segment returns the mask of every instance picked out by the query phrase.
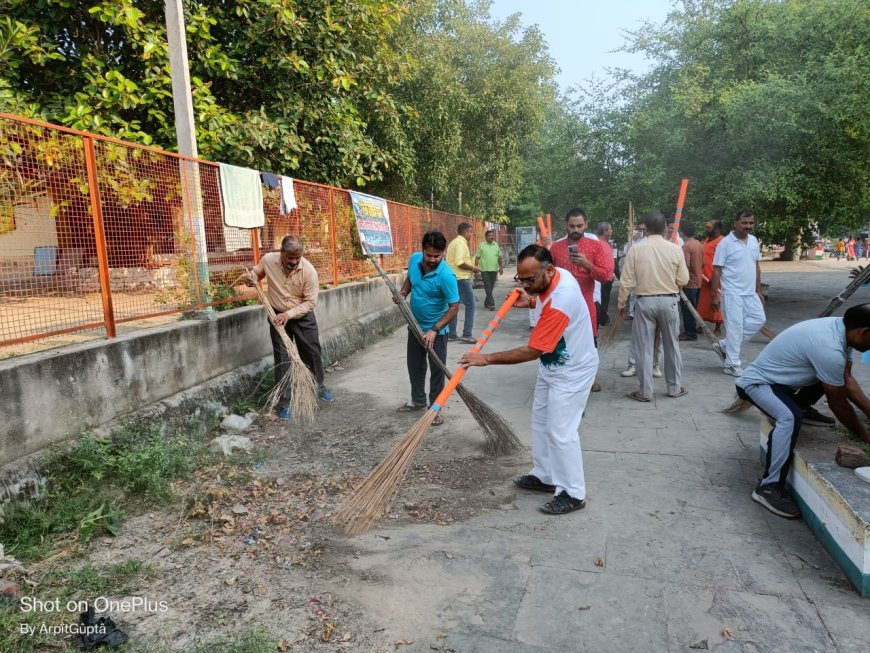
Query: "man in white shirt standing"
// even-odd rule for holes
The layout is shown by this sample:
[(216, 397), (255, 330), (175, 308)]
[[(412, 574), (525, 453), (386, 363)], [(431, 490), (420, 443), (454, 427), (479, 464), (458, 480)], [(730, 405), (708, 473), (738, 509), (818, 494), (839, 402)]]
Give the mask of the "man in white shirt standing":
[(766, 321), (761, 290), (760, 251), (758, 240), (750, 233), (755, 225), (755, 217), (750, 210), (741, 210), (735, 218), (733, 231), (718, 244), (714, 257), (711, 290), (712, 294), (711, 307), (715, 312), (721, 304), (725, 318), (726, 338), (713, 345), (724, 364), (723, 372), (736, 377), (743, 375), (740, 357), (741, 346), (759, 331)]

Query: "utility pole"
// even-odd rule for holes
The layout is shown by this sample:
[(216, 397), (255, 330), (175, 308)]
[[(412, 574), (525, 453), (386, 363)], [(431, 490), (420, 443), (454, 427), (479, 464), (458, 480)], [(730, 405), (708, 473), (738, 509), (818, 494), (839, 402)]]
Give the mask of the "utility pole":
[[(172, 85), (178, 153), (187, 157), (198, 158), (194, 113), (193, 109), (182, 0), (165, 0), (166, 27)], [(184, 159), (178, 159), (182, 185), (182, 197), (185, 214), (192, 226), (195, 246), (197, 286), (199, 290), (197, 302), (208, 303), (209, 276), (202, 195), (198, 163)]]
[(458, 212), (460, 216), (462, 213), (462, 191), (460, 190), (458, 194)]

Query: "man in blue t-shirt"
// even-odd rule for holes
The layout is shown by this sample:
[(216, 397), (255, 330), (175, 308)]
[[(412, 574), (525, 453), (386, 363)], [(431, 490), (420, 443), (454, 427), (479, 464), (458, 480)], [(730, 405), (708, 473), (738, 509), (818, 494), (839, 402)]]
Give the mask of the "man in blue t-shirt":
[[(447, 244), (445, 236), (439, 230), (425, 233), (422, 240), (422, 252), (414, 253), (409, 260), (408, 273), (400, 291), (406, 299), (410, 296), (409, 306), (422, 331), (427, 348), (431, 348), (442, 362), (446, 364), (448, 332), (448, 326), (457, 314), (460, 300), (456, 276), (443, 259)], [(397, 412), (407, 412), (423, 410), (437, 398), (444, 386), (445, 376), (441, 369), (428, 360), (427, 352), (409, 329), (407, 344), (407, 365), (411, 387), (411, 401), (400, 407)], [(430, 373), (429, 401), (427, 402), (425, 389), (427, 361)], [(434, 426), (443, 424), (440, 411), (433, 421)]]
[(857, 406), (866, 416), (870, 418), (870, 401), (851, 374), (850, 348), (863, 352), (870, 350), (870, 302), (849, 308), (842, 318), (831, 317), (806, 320), (785, 330), (770, 343), (736, 381), (738, 396), (756, 405), (774, 426), (769, 436), (765, 472), (752, 494), (753, 499), (775, 514), (789, 518), (800, 517), (799, 510), (787, 493), (784, 486), (791, 464), (792, 454), (802, 422), (835, 422), (811, 407), (824, 394), (831, 409), (840, 422), (865, 442), (870, 442), (870, 436), (850, 404)]

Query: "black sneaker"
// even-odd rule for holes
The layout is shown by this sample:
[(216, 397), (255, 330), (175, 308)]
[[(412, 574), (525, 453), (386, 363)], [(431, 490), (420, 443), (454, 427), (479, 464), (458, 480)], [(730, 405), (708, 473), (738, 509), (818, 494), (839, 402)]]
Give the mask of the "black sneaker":
[(752, 493), (752, 499), (766, 508), (773, 513), (786, 518), (793, 519), (800, 517), (800, 511), (787, 492), (784, 487), (777, 484), (769, 484), (764, 486), (758, 485)]
[(548, 514), (559, 515), (566, 514), (581, 509), (585, 508), (585, 500), (572, 498), (564, 489), (552, 500), (540, 507), (541, 511)]
[(816, 409), (811, 406), (803, 411), (803, 423), (814, 425), (828, 426), (833, 425), (837, 422), (835, 419), (821, 413)]
[(513, 483), (519, 487), (527, 490), (547, 492), (548, 493), (555, 493), (556, 486), (544, 483), (536, 476), (530, 474), (528, 475), (524, 475), (513, 479)]

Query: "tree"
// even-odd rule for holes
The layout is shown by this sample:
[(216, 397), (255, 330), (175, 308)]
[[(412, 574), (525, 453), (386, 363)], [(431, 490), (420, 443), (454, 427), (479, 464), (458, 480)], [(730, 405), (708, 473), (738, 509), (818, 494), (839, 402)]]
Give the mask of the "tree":
[[(664, 26), (647, 25), (631, 36), (629, 49), (643, 52), (657, 63), (648, 76), (623, 78), (620, 97), (584, 118), (593, 133), (602, 133), (620, 152), (614, 169), (602, 163), (610, 189), (601, 189), (611, 199), (628, 190), (640, 206), (672, 210), (680, 177), (690, 178), (687, 215), (698, 215), (698, 222), (719, 213), (729, 217), (742, 207), (752, 207), (760, 221), (759, 234), (766, 240), (794, 245), (810, 237), (809, 225), (819, 223), (823, 229), (836, 221), (856, 228), (870, 210), (870, 173), (866, 164), (870, 146), (870, 112), (865, 98), (870, 94), (870, 76), (859, 73), (870, 69), (870, 7), (861, 0), (821, 0), (772, 2), (765, 0), (700, 0), (672, 13)], [(606, 117), (620, 116), (616, 123)]]
[(458, 193), (462, 192), (462, 213), (490, 219), (503, 215), (507, 205), (520, 196), (523, 184), (522, 149), (535, 138), (547, 108), (555, 100), (554, 66), (538, 28), (521, 29), (516, 15), (501, 23), (492, 21), (488, 13), (489, 1), (469, 4), (461, 0), (431, 0), (414, 4), (408, 22), (397, 32), (396, 47), (414, 62), (413, 74), (403, 82), (399, 95), (404, 103), (413, 108), (416, 119), (409, 121), (407, 137), (413, 148), (414, 173), (405, 179), (407, 193), (426, 203), (433, 192), (437, 208), (459, 211)]
[[(361, 185), (383, 176), (385, 170), (404, 164), (397, 156), (404, 146), (401, 123), (408, 111), (393, 96), (397, 86), (409, 72), (409, 63), (390, 48), (389, 37), (404, 16), (405, 6), (394, 0), (334, 0), (329, 3), (276, 0), (195, 0), (184, 4), (199, 147), (202, 157), (289, 173), (308, 179), (340, 185)], [(162, 0), (92, 0), (86, 3), (63, 0), (0, 0), (0, 110), (38, 117), (80, 129), (173, 149), (175, 138)]]

